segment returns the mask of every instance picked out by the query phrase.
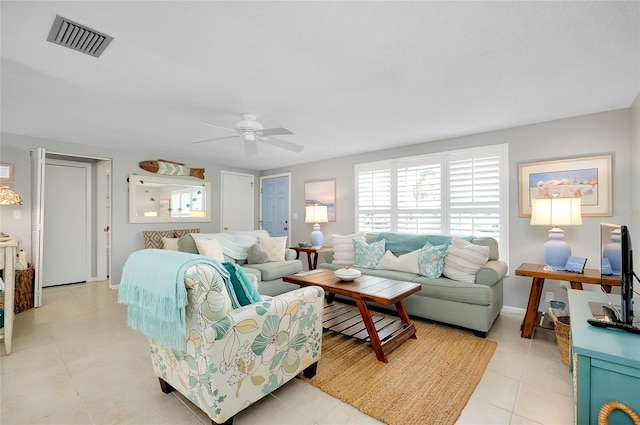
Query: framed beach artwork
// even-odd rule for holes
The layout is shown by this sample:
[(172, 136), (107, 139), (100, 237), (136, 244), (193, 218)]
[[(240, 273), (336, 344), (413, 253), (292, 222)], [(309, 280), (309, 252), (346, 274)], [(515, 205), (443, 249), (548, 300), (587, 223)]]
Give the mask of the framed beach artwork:
[(336, 209), (335, 205), (336, 193), (336, 183), (335, 178), (331, 180), (305, 182), (305, 206), (322, 205), (327, 206), (328, 218), (329, 222), (336, 222)]
[(612, 196), (611, 155), (605, 155), (532, 163), (519, 164), (519, 217), (531, 217), (531, 199), (549, 198), (553, 195), (560, 197), (581, 197), (582, 216), (612, 216)]

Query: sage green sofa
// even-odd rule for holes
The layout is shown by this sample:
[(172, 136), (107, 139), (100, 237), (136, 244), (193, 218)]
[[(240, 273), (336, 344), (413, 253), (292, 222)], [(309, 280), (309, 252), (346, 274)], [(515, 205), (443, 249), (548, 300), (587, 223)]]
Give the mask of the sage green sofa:
[[(476, 245), (488, 246), (490, 250), (489, 259), (486, 263), (476, 274), (474, 283), (467, 283), (453, 280), (443, 276), (434, 279), (403, 271), (369, 269), (355, 266), (362, 274), (418, 283), (422, 285), (422, 289), (418, 292), (409, 296), (403, 301), (408, 312), (412, 316), (453, 325), (471, 330), (478, 336), (485, 337), (503, 308), (503, 279), (508, 269), (507, 264), (499, 259), (498, 243), (494, 238), (481, 237), (469, 240)], [(318, 264), (318, 268), (336, 270), (344, 266), (340, 264), (332, 264), (333, 252), (326, 252), (325, 257), (325, 263)], [(366, 243), (372, 243), (376, 241), (378, 234), (374, 233), (366, 233)], [(444, 235), (433, 235), (434, 239), (441, 240)], [(391, 251), (397, 256), (407, 253)]]
[(263, 295), (276, 296), (294, 289), (298, 286), (283, 282), (282, 277), (302, 271), (302, 262), (296, 259), (296, 251), (289, 249), (285, 249), (285, 261), (272, 261), (261, 264), (248, 264), (246, 252), (251, 245), (258, 243), (259, 237), (269, 237), (269, 233), (264, 230), (257, 230), (253, 231), (235, 231), (220, 233), (197, 233), (184, 235), (178, 239), (178, 247), (179, 251), (199, 254), (194, 238), (206, 239), (223, 238), (227, 244), (237, 242), (236, 249), (226, 250), (223, 245), (223, 253), (225, 261), (233, 262), (239, 264), (246, 273), (254, 275), (258, 282), (258, 291)]

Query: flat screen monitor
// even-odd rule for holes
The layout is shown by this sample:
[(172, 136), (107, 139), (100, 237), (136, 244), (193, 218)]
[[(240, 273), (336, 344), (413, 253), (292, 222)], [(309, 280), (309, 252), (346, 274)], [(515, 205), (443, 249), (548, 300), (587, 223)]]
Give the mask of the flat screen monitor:
[(635, 276), (633, 269), (633, 254), (631, 237), (627, 226), (607, 223), (601, 223), (601, 251), (602, 255), (601, 264), (601, 281), (603, 285), (608, 285), (619, 286), (621, 294), (620, 299), (620, 304), (613, 300), (613, 307), (616, 307), (620, 322), (633, 325), (634, 314), (633, 309), (633, 280)]

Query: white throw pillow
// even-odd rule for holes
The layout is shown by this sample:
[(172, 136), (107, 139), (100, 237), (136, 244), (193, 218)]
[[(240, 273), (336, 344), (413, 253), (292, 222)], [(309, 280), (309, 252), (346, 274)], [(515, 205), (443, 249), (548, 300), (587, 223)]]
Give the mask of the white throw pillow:
[(375, 269), (386, 270), (391, 270), (400, 271), (418, 274), (419, 272), (418, 262), (421, 250), (416, 250), (396, 257), (390, 250), (387, 250)]
[(201, 240), (195, 240), (195, 241), (199, 254), (212, 258), (220, 262), (224, 262), (225, 261), (222, 249), (220, 244), (217, 239), (203, 239)]
[(364, 232), (357, 233), (346, 235), (332, 235), (331, 240), (333, 251), (333, 264), (352, 265), (355, 263), (355, 250), (353, 242), (354, 240), (358, 240), (364, 242), (366, 238)]
[(259, 243), (264, 251), (268, 253), (270, 258), (269, 262), (285, 261), (285, 256), (287, 236), (280, 237), (259, 237)]
[(450, 279), (471, 283), (475, 283), (475, 275), (480, 268), (486, 263), (489, 257), (490, 249), (488, 246), (482, 246), (476, 245), (458, 238), (453, 238), (452, 243), (449, 247), (445, 259), (445, 264), (443, 274)]
[(162, 239), (163, 245), (163, 249), (172, 250), (178, 251), (178, 238), (173, 238), (163, 237)]

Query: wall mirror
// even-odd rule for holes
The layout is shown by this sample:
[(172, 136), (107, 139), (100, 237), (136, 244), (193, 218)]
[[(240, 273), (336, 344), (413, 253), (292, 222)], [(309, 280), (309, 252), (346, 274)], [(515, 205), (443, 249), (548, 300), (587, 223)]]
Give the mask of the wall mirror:
[(190, 222), (211, 222), (211, 183), (183, 179), (172, 177), (133, 175), (129, 175), (129, 223), (167, 223)]

